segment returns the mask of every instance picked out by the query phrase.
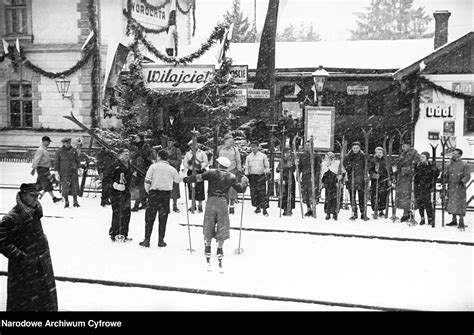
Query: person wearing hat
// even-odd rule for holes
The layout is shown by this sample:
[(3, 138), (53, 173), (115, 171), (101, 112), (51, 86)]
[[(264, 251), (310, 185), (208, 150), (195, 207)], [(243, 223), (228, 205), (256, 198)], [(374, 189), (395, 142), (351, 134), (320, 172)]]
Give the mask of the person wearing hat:
[(58, 311), (57, 293), (49, 246), (47, 238), (43, 231), (41, 220), (43, 213), (42, 206), (38, 200), (39, 192), (38, 185), (31, 183), (22, 183), (16, 197), (16, 205), (0, 221), (0, 251), (8, 260), (8, 270), (6, 311)]
[(430, 155), (427, 151), (420, 153), (420, 161), (415, 165), (414, 186), (415, 198), (421, 219), (419, 225), (425, 225), (425, 210), (427, 215), (429, 225), (433, 225), (433, 216), (434, 210), (431, 198), (436, 178), (439, 176), (440, 172), (436, 165), (429, 162)]
[(267, 177), (270, 173), (270, 167), (268, 159), (266, 155), (259, 151), (259, 141), (253, 141), (250, 147), (252, 152), (246, 157), (245, 164), (245, 174), (249, 180), (252, 206), (256, 207), (255, 213), (260, 213), (262, 210), (264, 216), (268, 216), (267, 207), (268, 209), (267, 184)]
[(367, 214), (364, 210), (364, 202), (366, 190), (366, 182), (368, 182), (368, 176), (364, 176), (365, 170), (365, 153), (362, 152), (360, 142), (356, 141), (352, 143), (351, 149), (345, 158), (343, 164), (347, 174), (347, 182), (346, 187), (348, 188), (350, 196), (350, 200), (353, 213), (351, 220), (354, 220), (358, 218), (356, 199), (355, 200), (357, 194), (359, 207), (361, 214), (361, 219), (368, 220)]
[[(143, 171), (147, 171), (152, 163), (152, 152), (150, 147), (145, 141), (144, 134), (138, 134), (133, 136), (132, 144), (130, 149), (131, 151), (131, 162), (136, 166)], [(144, 177), (137, 174), (137, 172), (133, 172), (131, 188), (132, 197), (135, 202), (132, 211), (137, 211), (140, 209), (146, 209), (147, 195), (144, 188)]]
[[(174, 138), (169, 137), (167, 143), (167, 147), (166, 151), (168, 154), (168, 161), (171, 166), (175, 168), (178, 173), (181, 167), (182, 161), (182, 152), (178, 147), (176, 142)], [(173, 189), (171, 193), (171, 197), (173, 201), (173, 212), (179, 213), (180, 211), (177, 205), (177, 201), (180, 197), (180, 187), (179, 183), (173, 183)]]
[(388, 188), (390, 181), (387, 171), (386, 160), (384, 156), (384, 151), (382, 147), (377, 147), (375, 150), (373, 159), (369, 163), (369, 173), (371, 180), (371, 207), (374, 213), (378, 211), (377, 215), (381, 217), (386, 217), (384, 212), (386, 208), (388, 192)]
[(111, 166), (104, 176), (104, 182), (107, 184), (112, 186), (110, 193), (112, 212), (111, 226), (109, 230), (109, 235), (113, 243), (117, 241), (129, 242), (133, 239), (128, 238), (130, 216), (131, 218), (131, 199), (130, 188), (132, 176), (132, 170), (129, 162), (130, 156), (130, 151), (126, 148), (121, 148), (118, 152), (118, 159)]
[(186, 184), (195, 183), (206, 180), (208, 181), (208, 198), (205, 210), (203, 226), (203, 231), (205, 242), (205, 254), (208, 262), (210, 261), (211, 253), (211, 242), (214, 237), (217, 242), (217, 256), (221, 261), (224, 255), (223, 248), (225, 240), (230, 239), (228, 206), (229, 198), (229, 190), (232, 186), (238, 193), (244, 193), (249, 181), (244, 175), (239, 183), (234, 175), (227, 170), (231, 165), (230, 159), (223, 157), (217, 158), (218, 168), (209, 170), (195, 176), (189, 176), (182, 179)]
[[(201, 150), (202, 146), (198, 145), (196, 149), (196, 154), (194, 163), (193, 161), (192, 140), (187, 144), (190, 146), (190, 150), (186, 153), (183, 160), (184, 168), (184, 173), (188, 176), (193, 175), (193, 167), (194, 167), (196, 174), (202, 174), (209, 165), (208, 157), (205, 152)], [(202, 201), (206, 200), (205, 199), (205, 192), (204, 181), (195, 182), (195, 201), (198, 201), (198, 209), (197, 207), (199, 213), (203, 212)], [(189, 200), (192, 200), (192, 188), (191, 184), (188, 184), (188, 193)], [(197, 208), (192, 208), (194, 212)]]
[[(292, 216), (292, 211), (295, 207), (295, 191), (296, 189), (294, 173), (295, 169), (295, 163), (289, 147), (285, 147), (282, 152), (282, 159), (280, 160), (276, 170), (277, 173), (281, 172), (282, 180), (279, 182), (283, 182), (282, 186), (282, 195), (280, 195), (281, 202), (278, 203), (279, 207), (283, 209), (283, 216)], [(288, 197), (290, 197), (290, 205), (288, 205)], [(291, 190), (290, 187), (290, 179), (291, 181)]]
[(36, 170), (37, 175), (37, 179), (36, 183), (40, 186), (43, 191), (48, 193), (51, 197), (54, 203), (61, 201), (61, 198), (54, 197), (53, 188), (53, 177), (50, 172), (50, 168), (52, 167), (50, 154), (47, 149), (51, 143), (51, 139), (47, 136), (43, 136), (41, 145), (36, 151), (33, 159), (32, 166), (31, 175), (34, 176)]
[(326, 220), (329, 220), (332, 213), (334, 219), (337, 221), (338, 217), (337, 212), (337, 195), (338, 177), (339, 171), (340, 161), (335, 159), (335, 154), (332, 152), (328, 152), (325, 156), (325, 158), (321, 164), (321, 183), (325, 190), (325, 197), (324, 210), (326, 214)]
[[(448, 223), (447, 226), (454, 226), (458, 225), (459, 229), (465, 229), (464, 221), (464, 217), (466, 213), (467, 205), (466, 192), (468, 183), (471, 177), (470, 169), (467, 163), (462, 160), (463, 151), (460, 149), (454, 149), (450, 163), (446, 168), (447, 196), (446, 210), (452, 215), (452, 222)], [(455, 216), (459, 216), (459, 226)]]
[(97, 170), (99, 174), (99, 178), (101, 181), (102, 186), (101, 193), (101, 201), (100, 206), (104, 207), (111, 204), (110, 201), (110, 192), (112, 188), (112, 185), (108, 184), (105, 175), (110, 169), (115, 160), (115, 156), (111, 151), (104, 147), (98, 152), (97, 157)]
[(179, 184), (181, 180), (176, 169), (169, 164), (168, 159), (168, 153), (164, 150), (160, 150), (157, 154), (157, 162), (151, 165), (146, 174), (144, 187), (149, 196), (147, 207), (145, 214), (145, 239), (138, 245), (145, 247), (149, 247), (154, 223), (158, 212), (159, 228), (158, 248), (168, 246), (164, 240), (167, 221), (170, 210), (170, 199), (174, 184)]
[(409, 141), (403, 141), (401, 154), (395, 162), (396, 164), (395, 170), (397, 179), (396, 188), (396, 207), (403, 209), (403, 215), (400, 222), (406, 222), (415, 214), (411, 212), (412, 206), (412, 195), (413, 189), (412, 185), (413, 179), (415, 173), (414, 168), (421, 158), (416, 149), (412, 148)]
[(71, 147), (71, 138), (67, 137), (61, 140), (63, 146), (56, 152), (55, 159), (55, 170), (59, 173), (62, 192), (62, 195), (65, 201), (65, 208), (69, 207), (69, 201), (68, 196), (73, 195), (73, 207), (80, 207), (77, 198), (79, 192), (78, 175), (78, 170), (80, 165), (79, 156), (75, 148)]
[[(242, 173), (242, 169), (241, 158), (240, 153), (237, 147), (235, 146), (233, 137), (230, 133), (224, 136), (223, 145), (217, 149), (217, 157), (224, 157), (228, 158), (231, 163), (230, 167), (228, 168), (229, 172), (233, 173), (237, 178), (239, 180)], [(235, 214), (234, 205), (237, 198), (237, 192), (232, 188), (230, 188), (229, 193), (229, 203), (230, 205), (229, 210), (229, 214)]]
[[(312, 196), (312, 178), (311, 167), (310, 142), (309, 140), (305, 142), (304, 151), (301, 155), (298, 161), (298, 168), (301, 175), (300, 177), (301, 183), (301, 188), (303, 200), (307, 207), (307, 211), (305, 214), (306, 217), (310, 217), (313, 216), (312, 205), (313, 201)], [(319, 201), (319, 189), (320, 181), (319, 179), (321, 167), (321, 156), (315, 153), (313, 157), (314, 167), (314, 186), (316, 199), (314, 199), (316, 205)]]

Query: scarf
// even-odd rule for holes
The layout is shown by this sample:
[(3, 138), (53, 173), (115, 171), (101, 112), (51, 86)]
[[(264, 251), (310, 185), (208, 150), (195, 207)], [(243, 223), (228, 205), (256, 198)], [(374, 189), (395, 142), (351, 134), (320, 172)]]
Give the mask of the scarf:
[(42, 208), (40, 203), (38, 201), (36, 207), (30, 207), (24, 203), (21, 199), (20, 192), (18, 192), (16, 196), (17, 209), (18, 208), (19, 209), (19, 213), (23, 221), (27, 223), (33, 220), (35, 217), (39, 219), (43, 216), (43, 213)]
[(335, 160), (324, 160), (321, 164), (321, 176), (325, 176), (323, 175), (329, 170), (333, 172), (333, 173), (337, 175), (338, 174), (339, 164), (340, 164), (339, 161)]

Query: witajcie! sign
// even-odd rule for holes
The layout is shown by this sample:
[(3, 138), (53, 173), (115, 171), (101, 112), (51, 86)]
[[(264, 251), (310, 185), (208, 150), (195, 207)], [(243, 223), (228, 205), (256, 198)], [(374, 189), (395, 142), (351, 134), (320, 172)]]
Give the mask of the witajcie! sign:
[(154, 64), (144, 64), (142, 69), (143, 77), (147, 87), (156, 90), (188, 90), (197, 89), (203, 87), (206, 83), (210, 81), (213, 76), (215, 68), (214, 65), (203, 65), (181, 66)]

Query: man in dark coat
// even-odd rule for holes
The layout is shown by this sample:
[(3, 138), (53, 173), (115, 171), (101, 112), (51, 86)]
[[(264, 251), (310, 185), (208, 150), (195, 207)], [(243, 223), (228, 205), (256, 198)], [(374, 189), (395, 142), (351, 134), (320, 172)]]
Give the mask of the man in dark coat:
[(102, 182), (101, 202), (101, 206), (105, 207), (106, 205), (110, 205), (110, 193), (112, 185), (108, 184), (107, 181), (106, 174), (110, 169), (115, 160), (114, 155), (110, 151), (103, 147), (97, 155), (97, 168), (99, 175), (99, 177)]
[(411, 207), (415, 208), (417, 206), (412, 206), (412, 179), (414, 176), (414, 167), (420, 160), (418, 152), (414, 148), (413, 149), (408, 141), (402, 144), (402, 152), (397, 160), (396, 169), (397, 176), (396, 191), (396, 207), (403, 209), (403, 215), (400, 222), (408, 221), (410, 217)]
[(58, 307), (56, 287), (48, 242), (42, 228), (41, 219), (43, 215), (41, 205), (38, 200), (39, 191), (35, 184), (22, 184), (16, 198), (16, 206), (6, 215), (2, 219), (0, 225), (0, 251), (8, 260), (7, 304), (6, 311), (57, 311)]
[[(378, 210), (377, 216), (384, 217), (384, 212), (386, 205), (388, 186), (389, 181), (384, 154), (383, 148), (378, 146), (375, 150), (375, 154), (373, 158), (369, 164), (369, 173), (371, 180), (371, 207), (374, 213)], [(377, 202), (377, 207), (375, 206)]]
[(112, 185), (111, 195), (112, 217), (111, 227), (109, 231), (110, 238), (114, 242), (117, 240), (125, 242), (132, 241), (128, 237), (129, 225), (131, 213), (131, 202), (130, 187), (132, 175), (132, 171), (129, 162), (130, 154), (128, 149), (123, 148), (118, 151), (118, 160), (111, 167), (106, 176), (106, 182)]
[[(301, 175), (301, 183), (303, 200), (307, 207), (307, 211), (305, 216), (310, 217), (313, 215), (312, 208), (312, 183), (311, 170), (310, 147), (310, 141), (305, 142), (305, 149), (299, 159), (298, 164), (298, 168)], [(314, 183), (315, 193), (316, 199), (315, 198), (316, 205), (319, 201), (319, 184), (321, 165), (321, 156), (315, 153), (314, 156)]]
[(295, 171), (295, 162), (293, 157), (289, 148), (284, 148), (282, 152), (282, 159), (280, 160), (276, 170), (277, 173), (280, 173), (281, 178), (280, 183), (282, 182), (282, 194), (280, 195), (281, 203), (279, 202), (278, 206), (284, 210), (283, 215), (286, 216), (292, 216), (292, 211), (295, 207), (295, 190), (296, 190), (294, 173)]
[[(181, 150), (177, 146), (175, 139), (170, 137), (168, 140), (168, 146), (167, 150), (168, 156), (168, 163), (178, 171), (179, 173), (182, 162), (182, 158), (183, 159)], [(177, 201), (180, 197), (180, 188), (179, 183), (173, 183), (173, 189), (171, 193), (171, 197), (173, 201), (173, 212), (179, 213), (180, 211), (177, 205)]]
[[(132, 148), (132, 156), (131, 154), (132, 163), (146, 173), (151, 164), (151, 149), (149, 145), (145, 142), (143, 134), (138, 134), (133, 137)], [(132, 211), (137, 211), (140, 209), (145, 209), (146, 207), (147, 194), (144, 188), (144, 177), (137, 174), (138, 173), (134, 171), (132, 181), (132, 188), (134, 193), (136, 192), (134, 207), (133, 206)]]
[(429, 225), (433, 225), (433, 213), (434, 209), (432, 203), (431, 196), (434, 186), (434, 182), (440, 172), (436, 165), (430, 164), (428, 160), (430, 156), (428, 152), (422, 152), (420, 156), (420, 161), (415, 165), (414, 188), (416, 202), (421, 218), (420, 225), (425, 225), (425, 219), (424, 212), (426, 211)]
[(447, 224), (449, 226), (457, 226), (456, 214), (459, 216), (459, 224), (458, 228), (464, 229), (464, 217), (466, 213), (467, 202), (466, 201), (466, 194), (467, 184), (471, 177), (469, 167), (466, 162), (463, 162), (461, 158), (463, 153), (461, 149), (455, 149), (452, 155), (451, 163), (447, 166), (446, 173), (448, 187), (447, 194), (447, 209), (448, 213), (452, 214), (453, 218), (452, 222)]
[(359, 207), (361, 214), (361, 219), (368, 220), (367, 213), (364, 212), (364, 198), (366, 190), (366, 182), (369, 176), (365, 176), (365, 153), (362, 152), (360, 146), (360, 142), (356, 141), (352, 145), (351, 149), (345, 158), (343, 164), (348, 176), (347, 187), (349, 191), (353, 216), (349, 219), (354, 220), (358, 218), (357, 207), (355, 198), (357, 194)]
[(78, 171), (80, 165), (79, 156), (75, 148), (71, 147), (71, 138), (62, 138), (63, 146), (56, 152), (55, 159), (55, 169), (59, 174), (63, 197), (65, 201), (65, 208), (70, 206), (68, 196), (73, 195), (73, 207), (79, 207), (77, 196), (79, 192)]

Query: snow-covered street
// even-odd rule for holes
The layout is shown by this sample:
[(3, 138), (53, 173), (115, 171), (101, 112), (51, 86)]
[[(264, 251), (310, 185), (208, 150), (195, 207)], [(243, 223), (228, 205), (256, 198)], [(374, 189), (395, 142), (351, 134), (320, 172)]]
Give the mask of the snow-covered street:
[[(151, 248), (147, 249), (138, 246), (144, 235), (144, 210), (132, 214), (129, 237), (134, 240), (126, 244), (112, 243), (108, 237), (111, 215), (111, 207), (100, 207), (100, 195), (86, 194), (84, 198), (79, 198), (81, 208), (63, 208), (63, 202), (54, 205), (47, 194), (42, 200), (44, 211), (43, 226), (48, 237), (56, 276), (153, 285), (164, 287), (183, 288), (198, 292), (219, 291), (240, 294), (289, 298), (289, 302), (239, 298), (190, 293), (57, 281), (60, 310), (339, 310), (355, 310), (343, 304), (354, 304), (357, 309), (474, 310), (472, 213), (468, 213), (466, 221), (469, 227), (463, 233), (452, 227), (409, 226), (384, 219), (349, 222), (350, 211), (342, 211), (338, 222), (324, 220), (322, 205), (318, 205), (318, 218), (301, 218), (298, 205), (292, 217), (279, 218), (276, 202), (270, 203), (270, 217), (254, 214), (249, 201), (245, 200), (243, 227), (271, 230), (276, 232), (243, 231), (241, 246), (245, 251), (239, 255), (233, 252), (238, 246), (239, 230), (231, 229), (231, 238), (224, 246), (224, 275), (217, 272), (216, 246), (213, 244), (213, 272), (207, 273), (203, 251), (202, 227), (203, 214), (190, 214), (190, 227), (192, 246), (197, 252), (191, 254), (186, 250), (189, 246), (184, 199), (179, 200), (180, 214), (170, 213), (165, 240), (169, 247), (157, 248), (157, 223), (153, 232)], [(34, 180), (28, 173), (29, 164), (2, 163), (2, 184), (13, 185)], [(2, 188), (0, 212), (5, 213), (14, 205), (16, 190)], [(0, 309), (5, 311), (6, 295), (6, 276), (0, 276)], [(238, 203), (230, 222), (232, 227), (239, 228), (242, 203)], [(398, 237), (400, 241), (375, 238), (345, 237), (341, 235), (354, 235), (380, 237)], [(2, 256), (0, 260), (0, 271), (7, 271), (7, 260)], [(427, 242), (420, 240), (459, 242), (464, 244)], [(322, 235), (292, 233), (291, 231), (308, 232)], [(296, 303), (300, 298), (313, 303)]]

